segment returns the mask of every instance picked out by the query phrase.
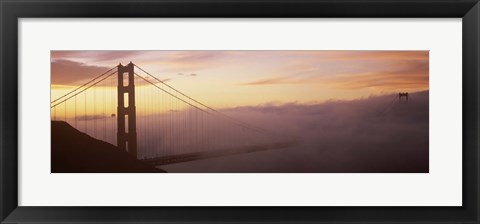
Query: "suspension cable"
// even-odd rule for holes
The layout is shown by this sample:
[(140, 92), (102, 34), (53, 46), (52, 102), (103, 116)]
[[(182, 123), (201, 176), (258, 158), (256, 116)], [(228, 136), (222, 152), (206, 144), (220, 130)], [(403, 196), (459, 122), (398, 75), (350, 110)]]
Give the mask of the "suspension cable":
[(84, 92), (90, 88), (94, 86), (104, 80), (108, 78), (117, 72), (118, 71), (115, 71), (111, 73), (105, 77), (92, 84), (79, 92), (78, 92), (71, 96), (57, 103), (52, 106), (51, 107), (51, 108), (55, 107), (60, 104), (66, 101), (83, 92)]
[[(295, 136), (290, 136), (278, 133), (258, 127), (254, 126), (242, 121), (235, 118), (229, 116), (202, 103), (194, 99), (180, 91), (169, 85), (163, 81), (154, 76), (137, 65), (135, 64), (133, 65), (157, 81), (168, 87), (178, 93), (184, 96), (198, 104), (222, 116), (225, 118), (229, 119), (246, 128), (257, 131), (280, 136), (285, 137), (285, 136), (289, 137), (293, 137)], [(181, 100), (184, 102), (192, 106), (194, 106), (192, 104), (185, 102), (187, 101)], [(195, 108), (200, 109), (199, 107), (195, 106), (194, 105)], [(179, 98), (175, 96), (175, 98), (176, 98), (180, 100)], [(152, 85), (153, 83), (149, 81)], [(163, 91), (168, 92), (166, 91), (162, 89)], [(169, 94), (173, 96), (173, 95), (169, 93)]]
[(67, 96), (81, 88), (85, 86), (94, 81), (103, 76), (114, 69), (118, 67), (116, 66), (98, 76), (84, 84), (78, 87), (64, 95), (52, 101), (51, 104), (54, 103), (59, 100)]

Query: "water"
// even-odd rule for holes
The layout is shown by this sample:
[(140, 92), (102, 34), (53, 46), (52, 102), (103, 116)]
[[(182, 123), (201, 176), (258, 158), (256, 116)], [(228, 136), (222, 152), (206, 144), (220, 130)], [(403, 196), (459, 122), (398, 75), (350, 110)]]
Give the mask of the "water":
[(306, 173), (329, 172), (340, 172), (346, 168), (350, 167), (348, 157), (336, 154), (328, 149), (313, 147), (309, 142), (303, 142), (296, 145), (288, 147), (233, 155), (181, 163), (158, 166), (168, 172), (179, 173)]

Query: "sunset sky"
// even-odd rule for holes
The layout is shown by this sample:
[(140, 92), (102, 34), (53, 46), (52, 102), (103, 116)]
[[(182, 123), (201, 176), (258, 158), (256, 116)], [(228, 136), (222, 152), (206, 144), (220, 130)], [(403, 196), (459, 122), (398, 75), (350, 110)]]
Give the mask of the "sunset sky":
[(120, 63), (127, 64), (131, 61), (160, 79), (200, 101), (215, 108), (223, 108), (252, 105), (269, 104), (281, 104), (294, 102), (311, 104), (331, 100), (346, 100), (398, 92), (429, 90), (429, 51), (424, 51), (51, 51), (52, 100), (99, 75)]

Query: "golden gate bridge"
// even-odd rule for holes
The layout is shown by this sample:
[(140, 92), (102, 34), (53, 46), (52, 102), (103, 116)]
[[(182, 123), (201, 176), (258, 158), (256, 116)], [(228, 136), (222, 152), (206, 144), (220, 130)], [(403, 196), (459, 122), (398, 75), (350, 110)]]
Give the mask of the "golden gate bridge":
[(136, 158), (155, 165), (161, 165), (234, 154), (251, 152), (276, 148), (287, 147), (298, 142), (295, 137), (279, 133), (256, 126), (235, 118), (202, 103), (170, 85), (135, 64), (131, 62), (124, 66), (120, 64), (112, 68), (57, 98), (51, 102), (51, 120), (64, 121), (79, 130), (97, 139), (110, 143), (127, 152)]

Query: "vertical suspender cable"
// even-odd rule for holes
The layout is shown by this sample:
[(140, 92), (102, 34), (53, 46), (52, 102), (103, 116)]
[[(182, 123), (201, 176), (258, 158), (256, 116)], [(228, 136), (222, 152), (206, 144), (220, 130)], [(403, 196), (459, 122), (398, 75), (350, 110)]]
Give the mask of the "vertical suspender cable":
[(65, 101), (64, 104), (64, 119), (66, 123), (67, 121), (67, 101)]
[(83, 92), (85, 93), (84, 108), (84, 119), (85, 133), (88, 134), (87, 118), (87, 91)]
[(75, 102), (75, 127), (77, 130), (77, 97), (75, 94), (75, 100), (74, 98)]
[(94, 87), (92, 88), (93, 94), (93, 108), (94, 106), (93, 110), (93, 114), (92, 118), (94, 121), (94, 135), (96, 139), (97, 135), (97, 122), (96, 105), (96, 96), (97, 94), (96, 87)]

